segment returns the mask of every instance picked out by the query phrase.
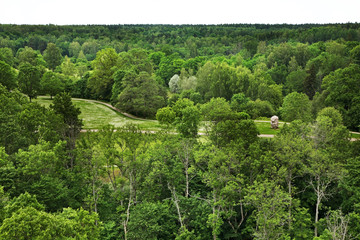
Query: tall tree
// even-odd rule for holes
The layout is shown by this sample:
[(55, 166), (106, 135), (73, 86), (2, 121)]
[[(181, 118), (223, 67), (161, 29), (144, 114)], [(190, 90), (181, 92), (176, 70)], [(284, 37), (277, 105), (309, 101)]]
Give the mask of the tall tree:
[(252, 205), (255, 209), (253, 213), (256, 221), (256, 226), (253, 230), (253, 234), (256, 239), (286, 239), (286, 232), (283, 226), (287, 223), (288, 219), (286, 208), (287, 210), (290, 200), (290, 196), (286, 193), (278, 186), (274, 182), (266, 181), (266, 180), (262, 183), (256, 183), (249, 188), (249, 192), (245, 199), (248, 203)]
[(94, 70), (88, 81), (88, 87), (95, 93), (97, 97), (106, 100), (110, 100), (112, 91), (112, 87), (114, 82), (114, 78), (113, 75), (115, 72), (119, 57), (115, 50), (111, 48), (107, 48), (97, 52), (95, 60), (92, 63)]
[(360, 93), (360, 85), (358, 84), (358, 80), (360, 77), (360, 66), (356, 64), (351, 64), (350, 66), (343, 69), (339, 69), (325, 77), (323, 83), (322, 87), (326, 90), (327, 94), (326, 101), (325, 99), (326, 104), (334, 107), (340, 110), (344, 117), (344, 124), (354, 130), (360, 129), (360, 120), (358, 117), (358, 110), (360, 107), (359, 103), (360, 103), (359, 95)]
[(121, 109), (137, 116), (154, 118), (158, 108), (164, 107), (166, 102), (166, 94), (163, 88), (154, 78), (146, 72), (141, 72), (138, 76), (135, 72), (130, 72), (125, 75), (124, 80), (124, 90), (120, 93), (119, 97), (119, 101), (116, 106)]
[(67, 146), (69, 150), (70, 157), (70, 161), (68, 164), (69, 169), (74, 167), (74, 153), (72, 152), (75, 148), (75, 143), (78, 136), (79, 136), (82, 125), (82, 121), (79, 117), (81, 112), (79, 108), (74, 105), (71, 100), (71, 96), (67, 93), (63, 92), (55, 96), (53, 102), (50, 106), (56, 113), (61, 115), (65, 125), (63, 133), (63, 139), (67, 141)]
[(40, 79), (41, 81), (41, 74), (40, 70), (36, 67), (28, 63), (25, 63), (20, 66), (18, 78), (18, 82), (20, 90), (25, 94), (29, 96), (30, 101), (31, 103), (32, 98), (37, 97), (38, 93), (41, 88)]
[(43, 55), (48, 67), (52, 70), (53, 70), (58, 66), (62, 63), (61, 62), (62, 58), (60, 49), (53, 43), (48, 43), (47, 47), (44, 52)]
[(17, 84), (16, 80), (16, 71), (9, 65), (3, 61), (0, 60), (0, 83), (8, 89), (11, 90), (15, 88)]
[(42, 92), (45, 93), (49, 94), (51, 98), (57, 94), (63, 91), (65, 86), (64, 87), (64, 83), (61, 80), (57, 74), (51, 71), (46, 71), (42, 77), (41, 82)]
[(286, 96), (284, 99), (281, 111), (282, 116), (285, 121), (302, 120), (307, 122), (311, 120), (311, 104), (308, 97), (304, 94), (302, 93), (293, 92)]

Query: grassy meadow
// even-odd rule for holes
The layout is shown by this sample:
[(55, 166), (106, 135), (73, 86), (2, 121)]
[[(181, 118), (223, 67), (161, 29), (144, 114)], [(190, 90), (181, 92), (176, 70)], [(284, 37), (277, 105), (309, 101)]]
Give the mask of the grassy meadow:
[[(125, 116), (106, 106), (99, 103), (94, 102), (90, 100), (78, 99), (72, 99), (74, 105), (80, 108), (81, 113), (79, 118), (83, 119), (84, 129), (99, 129), (105, 125), (112, 125), (115, 127), (121, 127), (127, 123), (131, 123), (139, 125), (142, 129), (147, 130), (161, 130), (161, 125), (155, 120), (135, 120)], [(51, 104), (52, 100), (48, 97), (41, 96), (34, 100), (40, 104), (47, 107)]]
[[(93, 102), (92, 100), (78, 99), (74, 98), (72, 100), (75, 105), (80, 108), (81, 111), (80, 118), (83, 119), (84, 129), (99, 129), (105, 125), (112, 125), (115, 127), (121, 127), (127, 123), (131, 123), (139, 125), (139, 127), (145, 130), (152, 131), (156, 131), (162, 128), (158, 121), (154, 120), (136, 120), (128, 117), (106, 106), (99, 103)], [(280, 130), (284, 124), (284, 122), (279, 122), (279, 129), (275, 130), (270, 128), (270, 122), (259, 121), (255, 121), (261, 135), (262, 134), (271, 135), (275, 135), (280, 132)], [(44, 106), (49, 107), (52, 101), (49, 96), (41, 96), (34, 100), (35, 101)], [(200, 126), (200, 133), (206, 133), (204, 126)]]

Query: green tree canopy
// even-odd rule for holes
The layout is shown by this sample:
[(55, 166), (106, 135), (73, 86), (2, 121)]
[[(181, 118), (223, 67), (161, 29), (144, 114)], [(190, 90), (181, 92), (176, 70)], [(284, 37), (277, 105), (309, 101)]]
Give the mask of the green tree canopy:
[(301, 120), (306, 121), (310, 121), (311, 119), (311, 104), (309, 99), (306, 94), (294, 92), (287, 95), (284, 99), (283, 104), (281, 110), (282, 118), (286, 121)]
[(95, 59), (92, 63), (94, 70), (90, 77), (88, 82), (88, 86), (95, 94), (99, 98), (107, 100), (110, 100), (112, 87), (114, 80), (113, 75), (115, 72), (119, 57), (115, 50), (111, 48), (107, 48), (98, 52)]
[(64, 85), (64, 84), (59, 77), (58, 74), (55, 73), (51, 71), (46, 71), (42, 77), (41, 82), (42, 92), (45, 93), (49, 94), (51, 98), (57, 94), (63, 91), (65, 86)]
[(146, 72), (142, 72), (138, 75), (133, 72), (127, 74), (124, 78), (124, 90), (120, 93), (119, 98), (119, 102), (115, 105), (119, 108), (134, 115), (144, 117), (154, 117), (158, 109), (165, 106), (166, 100), (166, 94), (162, 86), (160, 86), (153, 76)]
[(18, 78), (18, 82), (20, 90), (25, 94), (29, 96), (30, 101), (30, 103), (32, 98), (35, 98), (38, 94), (41, 88), (40, 79), (41, 81), (41, 74), (40, 69), (28, 63), (25, 63), (20, 66)]
[(9, 65), (5, 62), (0, 60), (0, 83), (8, 89), (10, 90), (14, 89), (17, 85), (17, 79), (16, 71)]
[(53, 43), (48, 43), (47, 47), (44, 52), (43, 55), (48, 67), (52, 70), (53, 70), (58, 66), (62, 63), (61, 62), (62, 58), (60, 49)]

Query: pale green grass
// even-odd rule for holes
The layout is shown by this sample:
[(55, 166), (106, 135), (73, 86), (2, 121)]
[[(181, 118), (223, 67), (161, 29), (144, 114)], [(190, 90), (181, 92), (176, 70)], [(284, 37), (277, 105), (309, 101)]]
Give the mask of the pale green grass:
[[(106, 125), (113, 125), (115, 128), (123, 126), (128, 123), (139, 125), (140, 129), (151, 131), (157, 131), (162, 129), (162, 126), (155, 120), (138, 120), (132, 119), (121, 114), (115, 111), (104, 105), (87, 100), (81, 99), (72, 99), (73, 103), (81, 110), (80, 118), (83, 119), (84, 129), (100, 129)], [(271, 128), (270, 122), (260, 122), (254, 121), (261, 135), (262, 134), (268, 134), (275, 135), (279, 133), (281, 128), (284, 126), (284, 122), (279, 122), (279, 129), (275, 130)], [(39, 97), (33, 101), (35, 101), (44, 106), (49, 107), (52, 101), (49, 97)], [(207, 123), (203, 122), (200, 127), (199, 132), (202, 133), (206, 133), (206, 124)], [(360, 134), (351, 134), (353, 138), (360, 138)]]
[(271, 123), (269, 122), (255, 122), (256, 125), (261, 135), (262, 134), (268, 134), (275, 135), (279, 133), (281, 129), (284, 125), (284, 123), (283, 122), (279, 122), (279, 128), (277, 129), (276, 130), (271, 128)]
[[(128, 123), (137, 124), (141, 129), (148, 130), (157, 130), (162, 129), (160, 125), (157, 121), (153, 120), (135, 120), (127, 117), (113, 110), (108, 107), (101, 104), (89, 101), (77, 99), (72, 99), (74, 105), (80, 108), (81, 113), (79, 117), (83, 120), (83, 129), (99, 129), (106, 125), (112, 125), (117, 128), (123, 126)], [(35, 101), (42, 105), (47, 107), (51, 104), (52, 100), (47, 97), (38, 97)]]

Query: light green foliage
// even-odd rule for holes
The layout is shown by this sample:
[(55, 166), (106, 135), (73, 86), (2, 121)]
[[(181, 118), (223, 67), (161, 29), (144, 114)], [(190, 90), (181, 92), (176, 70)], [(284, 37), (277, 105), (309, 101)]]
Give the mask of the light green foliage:
[(184, 64), (184, 60), (180, 58), (177, 54), (173, 54), (171, 55), (162, 57), (160, 63), (159, 62), (159, 67), (156, 73), (162, 80), (166, 85), (168, 85), (171, 78), (173, 76), (176, 74), (180, 74), (181, 69), (182, 69)]
[(204, 120), (215, 122), (215, 123), (220, 121), (225, 117), (231, 112), (231, 108), (229, 103), (223, 98), (213, 98), (208, 102), (206, 103), (201, 106), (202, 115), (204, 116)]
[(29, 207), (30, 207), (39, 211), (44, 211), (44, 206), (38, 202), (36, 196), (26, 192), (22, 194), (8, 202), (4, 209), (5, 211), (5, 218), (10, 218), (13, 214), (14, 213), (24, 208)]
[(350, 55), (354, 63), (359, 64), (360, 64), (360, 45), (357, 45), (357, 46), (353, 48), (350, 52)]
[(12, 49), (8, 48), (0, 48), (0, 61), (4, 61), (5, 62), (9, 65), (13, 67), (15, 63), (15, 59)]
[(38, 53), (31, 48), (26, 46), (25, 48), (21, 49), (18, 50), (17, 55), (18, 60), (20, 65), (26, 63), (28, 63), (32, 65), (33, 66), (45, 66), (46, 64), (46, 63), (41, 54)]
[(77, 69), (75, 68), (75, 64), (71, 62), (71, 59), (69, 57), (65, 56), (65, 58), (61, 65), (60, 65), (62, 73), (65, 75), (70, 77), (77, 76)]
[(99, 220), (98, 214), (92, 212), (92, 214), (88, 211), (81, 208), (76, 210), (70, 208), (66, 208), (59, 214), (54, 216), (57, 218), (60, 223), (65, 222), (59, 226), (60, 230), (64, 231), (65, 237), (79, 239), (85, 239), (94, 240), (99, 239), (100, 231), (102, 227), (102, 223)]
[(100, 231), (100, 227), (95, 224), (98, 220), (98, 216), (81, 209), (77, 211), (70, 209), (65, 209), (60, 215), (54, 215), (35, 208), (31, 206), (27, 206), (20, 209), (13, 213), (11, 217), (5, 219), (0, 229), (0, 237), (4, 239), (14, 240), (37, 239), (98, 239)]
[(308, 209), (307, 209), (303, 207), (298, 207), (294, 209), (293, 214), (293, 218), (294, 222), (291, 223), (291, 230), (292, 236), (296, 239), (301, 239), (305, 240), (308, 239), (312, 239), (313, 235), (313, 225), (310, 213), (309, 213)]
[(200, 112), (196, 106), (188, 106), (181, 110), (181, 117), (179, 117), (174, 121), (178, 122), (176, 123), (176, 127), (179, 133), (183, 136), (187, 138), (190, 137), (196, 137), (198, 134), (198, 129), (200, 121)]
[(253, 231), (253, 235), (255, 239), (286, 239), (286, 232), (284, 226), (287, 222), (287, 209), (290, 202), (291, 197), (286, 193), (282, 191), (280, 187), (273, 182), (267, 181), (261, 183), (255, 182), (254, 185), (249, 188), (248, 193), (245, 197), (245, 201), (252, 205), (255, 209), (253, 213), (255, 217), (256, 223), (256, 227)]
[(60, 49), (53, 43), (48, 43), (47, 47), (43, 54), (43, 55), (48, 67), (52, 70), (53, 70), (58, 66), (61, 64), (62, 57), (61, 54)]
[(274, 109), (277, 110), (282, 104), (283, 99), (282, 94), (282, 87), (281, 85), (271, 84), (273, 85), (260, 84), (258, 90), (258, 95), (261, 100), (269, 102)]
[(182, 136), (187, 138), (192, 137), (196, 137), (198, 134), (198, 130), (201, 116), (200, 113), (199, 109), (196, 107), (192, 101), (186, 98), (185, 98), (177, 100), (174, 105), (166, 112), (172, 116), (171, 110), (174, 114), (175, 115), (175, 119), (174, 123), (177, 130)]
[(5, 62), (1, 60), (0, 61), (0, 83), (8, 89), (10, 90), (14, 89), (17, 85), (17, 81), (16, 76), (17, 78), (16, 72), (12, 67)]
[(63, 91), (65, 86), (64, 85), (64, 84), (59, 77), (58, 74), (55, 73), (51, 71), (48, 71), (44, 73), (41, 79), (41, 84), (42, 92), (45, 93), (49, 94), (51, 98), (57, 94)]
[(222, 97), (228, 100), (230, 100), (233, 94), (243, 92), (243, 93), (247, 92), (249, 85), (253, 78), (250, 70), (244, 67), (240, 66), (235, 68), (231, 66), (224, 62), (215, 64), (211, 62), (207, 62), (202, 68), (200, 68), (197, 74), (197, 81), (196, 90), (202, 95), (204, 99), (208, 100), (214, 97)]
[(248, 101), (246, 105), (245, 112), (249, 114), (252, 119), (255, 119), (261, 117), (267, 117), (269, 118), (275, 114), (275, 112), (271, 104), (267, 101), (263, 101), (259, 99), (255, 100), (257, 101)]
[(153, 65), (149, 56), (148, 52), (144, 49), (136, 48), (137, 49), (132, 49), (127, 52), (121, 52), (119, 55), (119, 59), (118, 66), (120, 70), (127, 71), (133, 71), (137, 73), (138, 74), (141, 72), (146, 72), (151, 75), (152, 73), (153, 75)]
[[(36, 145), (31, 145), (27, 151), (21, 150), (16, 154), (17, 163), (20, 168), (20, 170), (24, 176), (26, 176), (29, 180), (46, 174), (51, 175), (55, 174), (59, 168), (61, 168), (62, 163), (56, 154), (55, 150), (51, 148), (50, 142), (41, 142)], [(60, 142), (60, 146), (56, 147), (62, 147)]]
[[(94, 60), (100, 47), (98, 42), (92, 38), (90, 38), (82, 44), (81, 49), (81, 50), (78, 57), (84, 59), (83, 57), (85, 56), (87, 60), (91, 61)], [(82, 51), (82, 55), (81, 53)]]
[(176, 93), (180, 92), (179, 89), (180, 91), (179, 81), (180, 77), (179, 79), (179, 75), (176, 74), (170, 79), (169, 84), (169, 88), (172, 93)]
[(98, 97), (102, 99), (109, 100), (111, 95), (112, 86), (114, 82), (113, 75), (116, 69), (119, 59), (119, 57), (115, 50), (111, 48), (107, 48), (97, 52), (95, 60), (92, 63), (94, 70), (90, 77), (88, 82), (88, 86), (96, 95)]
[(0, 229), (0, 237), (4, 239), (15, 240), (22, 240), (35, 238), (38, 239), (53, 239), (62, 235), (58, 231), (58, 227), (60, 224), (51, 214), (38, 210), (32, 207), (26, 207), (20, 209), (16, 212), (10, 217), (5, 219)]
[(76, 57), (76, 58), (78, 57), (81, 50), (81, 46), (80, 46), (79, 42), (74, 41), (70, 43), (69, 48), (69, 53), (70, 55), (68, 56), (72, 57)]
[[(197, 79), (194, 75), (193, 77), (193, 72), (192, 70), (188, 72), (183, 68), (181, 71), (181, 74), (180, 74), (178, 83), (179, 87), (182, 91), (187, 90), (195, 90), (197, 83)], [(169, 88), (170, 86), (170, 81), (169, 83)]]
[(281, 113), (282, 117), (285, 121), (302, 120), (307, 122), (311, 120), (311, 107), (310, 102), (308, 98), (305, 94), (301, 93), (294, 92), (287, 95), (284, 99), (283, 104), (281, 109)]
[(166, 107), (158, 110), (156, 114), (156, 119), (160, 122), (158, 123), (164, 124), (168, 126), (172, 124), (175, 120), (175, 118), (176, 116), (174, 111), (170, 107)]

